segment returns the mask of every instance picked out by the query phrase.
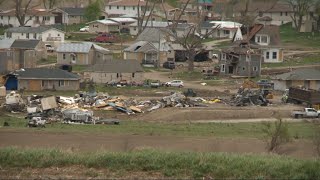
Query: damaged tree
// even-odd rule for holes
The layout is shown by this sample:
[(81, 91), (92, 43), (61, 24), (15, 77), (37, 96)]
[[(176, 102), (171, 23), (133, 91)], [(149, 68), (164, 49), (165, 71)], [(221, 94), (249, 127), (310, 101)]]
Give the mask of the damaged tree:
[[(138, 28), (138, 35), (146, 28), (150, 19), (152, 13), (154, 9), (156, 4), (161, 2), (158, 1), (160, 0), (156, 0), (152, 2), (151, 8), (150, 11), (149, 8), (149, 6), (150, 0), (143, 1), (139, 0), (138, 1), (138, 7), (137, 12), (138, 20), (137, 18)], [(141, 3), (142, 2), (146, 2), (144, 8), (142, 8)], [(143, 20), (147, 17), (146, 21)], [(150, 14), (146, 13), (148, 12), (148, 9)], [(141, 12), (142, 9), (142, 14)]]
[(293, 15), (290, 15), (292, 20), (293, 20), (294, 26), (297, 32), (300, 32), (304, 17), (309, 15), (309, 13), (312, 7), (316, 6), (317, 2), (319, 2), (319, 0), (287, 0), (288, 4), (289, 3), (293, 10)]
[(280, 146), (290, 141), (290, 136), (288, 130), (288, 126), (286, 122), (282, 122), (284, 121), (279, 117), (277, 117), (277, 119), (274, 123), (274, 125), (271, 125), (273, 124), (269, 122), (265, 123), (265, 127), (263, 128), (263, 132), (265, 135), (266, 140), (267, 144), (267, 148), (268, 152), (277, 152)]
[(20, 25), (20, 26), (24, 26), (31, 20), (34, 15), (32, 17), (31, 13), (28, 17), (27, 13), (31, 11), (36, 7), (40, 6), (42, 4), (40, 3), (33, 5), (32, 4), (33, 1), (31, 0), (14, 0), (15, 6), (15, 15)]
[(54, 8), (57, 3), (57, 0), (44, 0), (42, 1), (44, 6), (46, 9), (50, 9)]
[[(169, 28), (165, 30), (165, 33), (169, 35), (168, 36), (171, 42), (174, 43), (178, 44), (184, 48), (186, 52), (186, 58), (188, 61), (188, 71), (193, 71), (194, 69), (194, 64), (195, 56), (200, 53), (204, 51), (206, 47), (205, 48), (202, 44), (203, 40), (209, 37), (213, 34), (214, 30), (215, 30), (221, 26), (217, 26), (213, 28), (209, 31), (204, 34), (201, 34), (201, 26), (205, 19), (204, 14), (204, 13), (200, 8), (198, 4), (197, 6), (197, 10), (196, 15), (197, 19), (197, 23), (191, 24), (189, 24), (190, 26), (188, 31), (181, 36), (182, 35), (179, 36), (176, 30), (177, 27), (180, 22), (183, 15), (186, 11), (188, 5), (191, 1), (192, 0), (187, 0), (187, 1), (183, 6), (179, 14), (175, 14), (171, 25), (168, 21), (168, 24)], [(168, 19), (168, 15), (166, 11), (165, 12), (164, 10), (166, 19)], [(162, 8), (165, 10), (163, 2), (162, 3)]]

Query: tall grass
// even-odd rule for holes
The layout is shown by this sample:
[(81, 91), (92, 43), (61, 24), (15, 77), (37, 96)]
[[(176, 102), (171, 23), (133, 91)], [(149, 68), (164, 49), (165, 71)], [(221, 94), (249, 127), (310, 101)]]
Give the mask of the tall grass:
[(58, 167), (64, 167), (78, 165), (90, 168), (106, 168), (115, 172), (133, 172), (137, 171), (150, 172), (159, 172), (164, 176), (171, 177), (186, 178), (191, 177), (196, 178), (208, 176), (216, 178), (267, 179), (273, 178), (282, 179), (320, 179), (320, 161), (312, 160), (300, 160), (284, 157), (269, 155), (257, 156), (259, 155), (240, 155), (220, 153), (163, 152), (152, 150), (146, 150), (123, 153), (109, 152), (85, 153), (70, 153), (54, 149), (30, 149), (4, 148), (0, 150), (0, 164), (2, 168), (23, 168), (28, 167), (35, 168)]

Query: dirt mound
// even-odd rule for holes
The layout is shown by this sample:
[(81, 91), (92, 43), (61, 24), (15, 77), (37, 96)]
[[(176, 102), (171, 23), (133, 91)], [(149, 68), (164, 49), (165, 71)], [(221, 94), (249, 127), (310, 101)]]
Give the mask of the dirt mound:
[(281, 105), (283, 106), (277, 105), (278, 106), (260, 107), (255, 106), (247, 107), (232, 107), (227, 105), (221, 104), (216, 104), (218, 105), (213, 105), (207, 108), (167, 108), (161, 109), (151, 112), (146, 113), (138, 116), (134, 119), (148, 121), (171, 122), (195, 121), (204, 120), (214, 120), (244, 119), (267, 118), (274, 117), (278, 115), (281, 117), (286, 118), (290, 117), (291, 111), (298, 108), (297, 106), (291, 105)]

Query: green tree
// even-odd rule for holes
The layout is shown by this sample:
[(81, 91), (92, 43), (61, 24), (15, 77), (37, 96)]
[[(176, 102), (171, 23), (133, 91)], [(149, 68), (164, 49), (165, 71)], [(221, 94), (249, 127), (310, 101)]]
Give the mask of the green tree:
[(97, 0), (93, 3), (90, 3), (88, 7), (86, 8), (85, 13), (85, 18), (89, 21), (97, 20), (99, 17), (101, 13), (101, 9), (100, 2), (101, 1)]

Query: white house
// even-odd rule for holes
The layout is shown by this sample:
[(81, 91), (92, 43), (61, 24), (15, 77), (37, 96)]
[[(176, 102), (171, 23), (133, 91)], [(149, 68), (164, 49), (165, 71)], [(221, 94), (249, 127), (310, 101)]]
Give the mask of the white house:
[(212, 27), (210, 28), (214, 29), (211, 36), (213, 37), (220, 38), (225, 38), (232, 39), (236, 33), (238, 29), (238, 28), (242, 26), (242, 24), (236, 22), (226, 21), (210, 21), (210, 24), (212, 24)]
[(112, 15), (122, 15), (127, 14), (125, 15), (134, 14), (138, 14), (138, 7), (140, 8), (140, 12), (144, 12), (143, 11), (146, 5), (146, 2), (142, 0), (116, 0), (114, 1), (110, 1), (105, 7), (105, 11), (109, 16)]
[(52, 10), (51, 12), (56, 15), (55, 23), (58, 24), (77, 24), (85, 22), (85, 20), (86, 20), (84, 16), (85, 12), (85, 8), (79, 8), (67, 7), (65, 8), (57, 8)]
[[(35, 27), (43, 25), (51, 25), (55, 24), (55, 15), (52, 13), (46, 10), (42, 9), (35, 9), (27, 11), (25, 19), (26, 23), (24, 26), (28, 26)], [(0, 24), (5, 25), (11, 25), (14, 27), (19, 27), (20, 25), (19, 21), (18, 20), (15, 15), (16, 14), (15, 9), (11, 9), (13, 10), (8, 10), (0, 12)]]
[(120, 25), (119, 23), (108, 19), (103, 19), (105, 20), (98, 20), (87, 23), (89, 26), (89, 32), (92, 33), (104, 33), (115, 32), (119, 32), (120, 30)]
[(11, 39), (9, 38), (16, 39), (35, 39), (40, 40), (44, 42), (63, 42), (65, 39), (65, 32), (62, 31), (51, 27), (40, 26), (38, 27), (16, 27), (10, 28), (5, 31), (5, 38)]
[[(166, 28), (172, 24), (171, 22), (167, 22), (153, 21), (148, 21), (148, 22), (147, 24), (145, 20), (142, 24), (143, 27), (158, 28)], [(136, 22), (134, 23), (130, 25), (129, 24), (130, 30), (130, 35), (138, 35), (138, 22)]]

